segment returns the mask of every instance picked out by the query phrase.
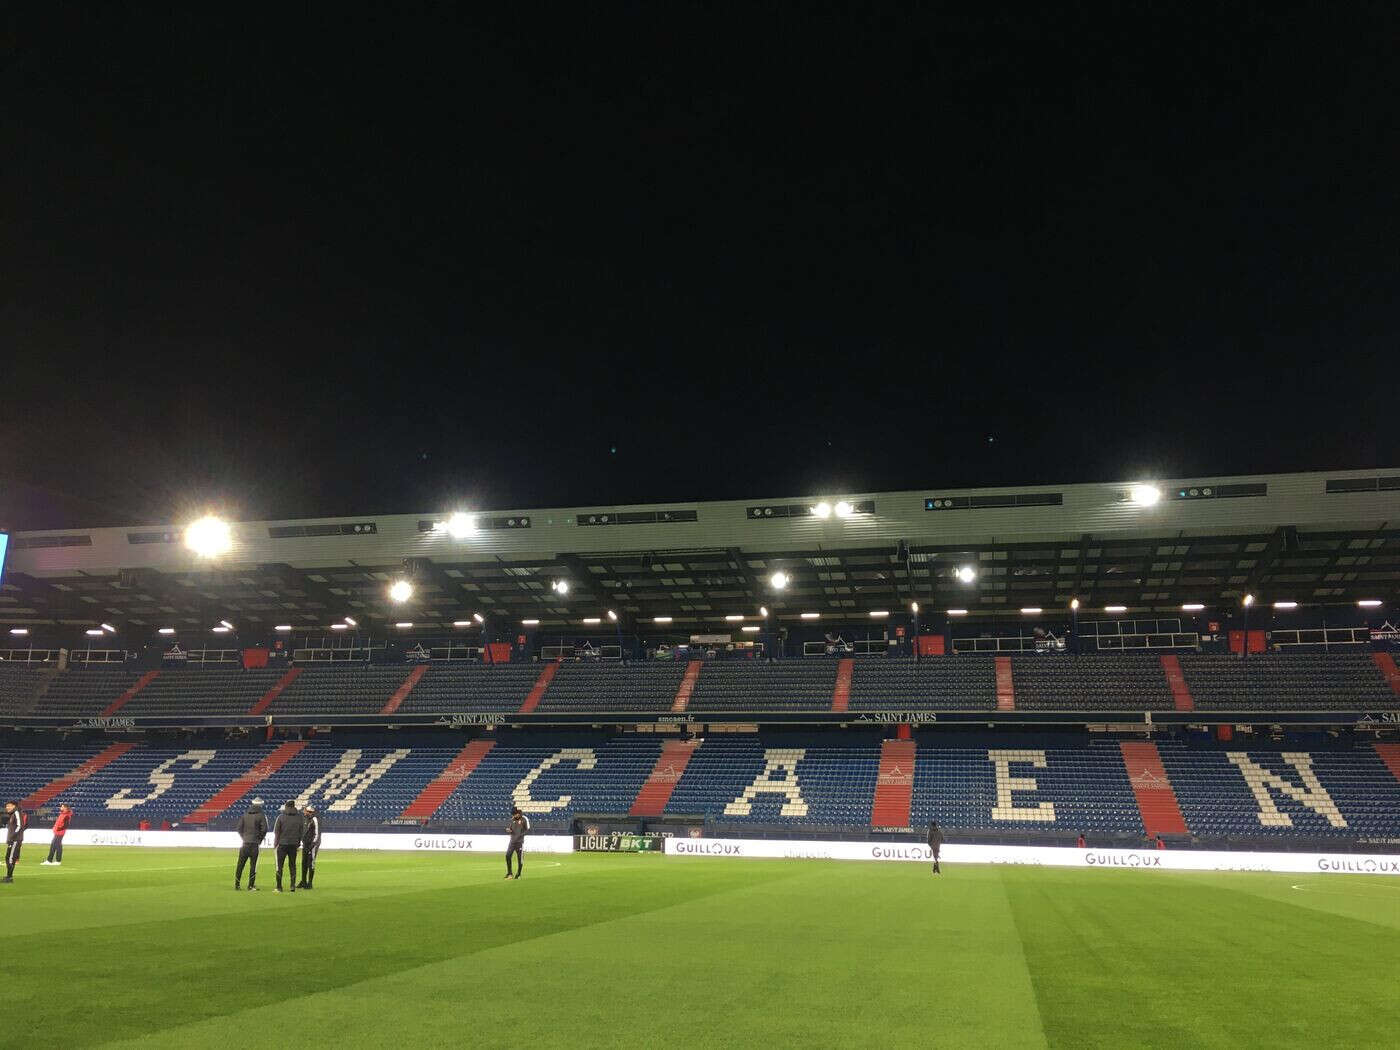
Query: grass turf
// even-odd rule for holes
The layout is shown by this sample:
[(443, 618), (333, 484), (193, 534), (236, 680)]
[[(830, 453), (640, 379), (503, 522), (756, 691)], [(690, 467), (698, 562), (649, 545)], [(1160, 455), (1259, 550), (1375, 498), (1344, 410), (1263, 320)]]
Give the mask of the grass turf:
[(449, 854), (326, 853), (314, 893), (274, 895), (270, 851), (264, 851), (260, 894), (232, 892), (234, 851), (71, 849), (61, 869), (24, 858), (13, 885), (0, 886), (0, 1046), (412, 1047), (466, 1042), (517, 1047), (574, 1046), (1393, 1046), (1400, 1027), (1400, 878), (949, 866), (939, 879), (919, 864), (735, 860), (604, 855), (530, 856), (524, 880), (505, 882), (500, 858)]

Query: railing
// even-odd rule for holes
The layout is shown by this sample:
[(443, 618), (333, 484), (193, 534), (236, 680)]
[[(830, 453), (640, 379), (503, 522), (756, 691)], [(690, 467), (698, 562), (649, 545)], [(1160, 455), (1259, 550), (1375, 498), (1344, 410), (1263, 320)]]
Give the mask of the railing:
[(1346, 628), (1286, 629), (1272, 629), (1270, 637), (1271, 642), (1281, 649), (1305, 646), (1310, 647), (1319, 646), (1325, 649), (1333, 647), (1369, 647), (1371, 640), (1370, 629), (1366, 627)]
[(1146, 650), (1151, 649), (1199, 649), (1199, 637), (1193, 632), (1181, 632), (1179, 633), (1155, 634), (1100, 635), (1096, 638), (1098, 651)]
[(1044, 637), (1030, 636), (998, 636), (953, 638), (953, 654), (967, 653), (1061, 652), (1067, 647), (1064, 639), (1052, 634)]
[(452, 645), (431, 647), (427, 650), (431, 660), (462, 660), (481, 661), (482, 648), (478, 646)]
[(565, 645), (541, 646), (540, 657), (542, 661), (571, 660), (610, 662), (620, 662), (622, 658), (622, 648), (617, 643), (597, 646), (579, 646)]
[(1080, 632), (1082, 636), (1125, 635), (1158, 635), (1182, 633), (1180, 618), (1152, 619), (1088, 620), (1080, 622)]
[(179, 655), (172, 655), (175, 651), (168, 651), (163, 655), (163, 659), (168, 662), (182, 662), (190, 664), (232, 664), (242, 666), (242, 651), (237, 649), (210, 649), (206, 648), (195, 650), (179, 650)]
[(847, 641), (839, 639), (832, 644), (822, 640), (803, 642), (803, 657), (820, 656), (887, 655), (890, 644), (886, 639), (862, 639)]
[(381, 646), (353, 646), (349, 647), (309, 647), (292, 650), (292, 658), (295, 663), (369, 663), (374, 650), (384, 648)]
[(24, 649), (0, 649), (0, 661), (6, 662), (32, 664), (43, 664), (56, 663), (60, 660), (61, 649), (38, 649), (31, 647)]
[(100, 649), (75, 649), (69, 651), (68, 659), (70, 664), (80, 663), (85, 665), (106, 663), (115, 664), (125, 664), (127, 657), (126, 650)]

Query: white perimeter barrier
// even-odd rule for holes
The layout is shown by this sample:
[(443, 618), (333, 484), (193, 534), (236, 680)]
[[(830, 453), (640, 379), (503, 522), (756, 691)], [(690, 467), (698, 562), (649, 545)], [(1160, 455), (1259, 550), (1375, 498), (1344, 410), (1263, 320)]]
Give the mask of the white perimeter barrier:
[[(509, 844), (506, 834), (460, 835), (397, 833), (349, 833), (327, 832), (323, 836), (321, 849), (326, 850), (440, 851), (503, 853)], [(126, 831), (92, 830), (73, 828), (65, 836), (65, 846), (194, 847), (238, 849), (241, 841), (233, 831)], [(527, 837), (525, 847), (528, 852), (567, 853), (574, 851), (572, 836), (539, 834)], [(51, 829), (33, 828), (25, 832), (25, 846), (49, 845)], [(273, 849), (273, 840), (270, 834), (263, 841), (264, 848)]]
[[(1287, 873), (1354, 873), (1400, 875), (1400, 855), (1281, 853), (1172, 850), (1134, 850), (953, 844), (944, 844), (939, 857), (947, 863), (1036, 865), (1086, 868), (1124, 868), (1199, 871), (1257, 871)], [(718, 839), (714, 838), (667, 838), (664, 849), (667, 855), (769, 859), (809, 859), (932, 862), (931, 850), (923, 845), (894, 843)]]
[[(1400, 875), (1400, 856), (1383, 855), (1164, 850), (1131, 850), (953, 844), (944, 844), (940, 858), (950, 863), (1031, 865), (1087, 868), (1125, 868), (1191, 871), (1257, 871), (1287, 873), (1347, 873)], [(924, 845), (896, 843), (678, 838), (665, 839), (665, 854), (674, 856), (931, 862), (931, 851)], [(323, 837), (322, 848), (420, 852), (505, 852), (509, 836), (502, 834), (327, 833)], [(119, 831), (71, 829), (64, 840), (68, 846), (191, 847), (238, 849), (239, 837), (231, 831)], [(529, 835), (525, 849), (537, 853), (572, 853), (574, 844), (571, 835)], [(26, 846), (48, 846), (50, 829), (35, 828), (26, 831)], [(270, 834), (263, 845), (273, 848)]]

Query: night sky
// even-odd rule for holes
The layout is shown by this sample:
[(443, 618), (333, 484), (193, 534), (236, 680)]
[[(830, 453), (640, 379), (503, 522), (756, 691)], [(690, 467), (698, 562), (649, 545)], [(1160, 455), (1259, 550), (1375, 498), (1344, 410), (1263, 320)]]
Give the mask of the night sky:
[(756, 16), (744, 6), (667, 4), (573, 14), (525, 4), (510, 24), (466, 6), (329, 7), (291, 17), (245, 7), (167, 12), (152, 5), (8, 6), (0, 31), (0, 526), (37, 528), (171, 521), (207, 506), (247, 518), (676, 500), (1398, 465), (1391, 445), (1400, 379), (1400, 23), (1392, 5), (1046, 5), (1042, 14), (967, 14), (926, 5), (863, 5), (847, 14)]

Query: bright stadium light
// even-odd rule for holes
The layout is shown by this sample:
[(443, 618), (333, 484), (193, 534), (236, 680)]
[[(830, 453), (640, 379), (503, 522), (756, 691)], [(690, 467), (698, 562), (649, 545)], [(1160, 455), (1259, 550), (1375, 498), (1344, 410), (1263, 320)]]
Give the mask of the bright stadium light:
[(601, 623), (601, 617), (587, 617), (582, 620), (583, 624), (595, 625)]
[(1020, 612), (1024, 615), (1037, 615), (1041, 614), (1043, 610), (1039, 607), (1021, 607)]
[(963, 584), (971, 584), (976, 578), (977, 574), (975, 569), (969, 565), (964, 565), (955, 570), (954, 576)]
[(745, 617), (741, 614), (729, 614), (724, 617), (725, 620), (729, 622), (738, 622), (743, 621)]
[(951, 608), (946, 610), (946, 614), (949, 616), (964, 616), (968, 614), (968, 610), (960, 608)]
[(742, 631), (748, 633), (755, 633), (759, 631), (760, 627), (756, 625), (746, 625), (741, 628)]
[(911, 612), (917, 614), (920, 609), (919, 603), (916, 601), (911, 601)]
[(780, 570), (772, 574), (769, 581), (772, 588), (776, 590), (781, 590), (785, 589), (790, 581), (790, 577), (784, 572)]
[(820, 613), (816, 612), (802, 612), (799, 617), (804, 620), (814, 620), (820, 618)]
[(224, 634), (229, 633), (232, 629), (223, 625), (219, 625), (211, 628), (212, 633)]
[(872, 618), (884, 618), (889, 616), (889, 612), (886, 610), (872, 610), (867, 614)]
[(670, 616), (653, 616), (653, 622), (659, 624), (671, 623), (674, 619)]
[(566, 595), (570, 588), (568, 581), (563, 579), (551, 582), (551, 589), (561, 595)]
[(536, 626), (541, 622), (536, 618), (527, 618), (521, 620), (522, 625), (529, 626)]
[(1110, 613), (1122, 613), (1127, 611), (1127, 606), (1123, 605), (1110, 605), (1105, 607), (1105, 612)]
[(175, 628), (171, 627), (162, 627), (158, 629), (158, 633), (162, 635), (172, 635), (176, 633)]
[(1185, 612), (1196, 612), (1203, 611), (1205, 607), (1204, 604), (1198, 603), (1186, 603), (1181, 606), (1181, 610)]
[(1280, 610), (1289, 610), (1296, 609), (1299, 604), (1295, 601), (1276, 601), (1272, 604), (1274, 608)]
[(611, 609), (607, 611), (607, 616), (610, 622), (616, 622), (618, 618), (616, 612)]
[(399, 629), (404, 629), (411, 628), (414, 626), (413, 622), (401, 621), (403, 622), (396, 622), (395, 627)]
[(11, 628), (9, 632), (11, 636), (27, 636), (29, 632), (28, 628), (17, 627), (15, 628)]
[(184, 533), (184, 541), (187, 548), (200, 557), (214, 557), (227, 553), (232, 547), (231, 529), (228, 523), (214, 516), (205, 516), (187, 526)]
[(1361, 599), (1363, 600), (1358, 600), (1357, 605), (1363, 608), (1372, 608), (1379, 607), (1384, 603), (1380, 600), (1374, 599)]
[(1077, 611), (1080, 605), (1079, 599), (1076, 597), (1071, 600), (1070, 605), (1071, 610), (1075, 610)]
[(87, 629), (85, 632), (86, 636), (93, 637), (101, 636), (105, 633), (99, 628), (92, 629)]
[(1129, 494), (1130, 501), (1137, 506), (1148, 507), (1155, 505), (1161, 499), (1161, 490), (1154, 485), (1148, 484), (1137, 484), (1130, 487)]
[(823, 501), (812, 507), (812, 514), (817, 517), (822, 519), (826, 519), (831, 517), (833, 510), (830, 503)]
[(357, 620), (350, 616), (344, 617), (344, 622), (348, 625), (354, 627), (358, 626)]
[(848, 518), (853, 514), (854, 510), (853, 506), (849, 501), (841, 500), (836, 503), (834, 507), (834, 512), (837, 518)]
[(233, 624), (225, 619), (222, 619), (218, 622), (223, 626), (231, 630), (233, 629)]
[(389, 588), (388, 593), (390, 598), (397, 603), (402, 603), (408, 601), (412, 596), (414, 592), (414, 587), (407, 579), (400, 579), (393, 582)]
[(765, 619), (769, 616), (769, 612), (767, 608), (762, 605), (759, 610), (760, 615)]
[(344, 631), (348, 629), (348, 625), (342, 622), (343, 623), (334, 623), (328, 626), (332, 630)]
[(279, 632), (289, 632), (293, 630), (292, 625), (276, 625), (274, 629)]
[(1254, 596), (1251, 594), (1244, 594), (1242, 601), (1243, 606), (1247, 608), (1253, 605), (1255, 600)]
[(116, 628), (112, 625), (104, 622), (100, 625), (103, 630), (109, 633), (116, 633)]
[(461, 512), (457, 512), (452, 514), (442, 526), (453, 539), (463, 539), (473, 534), (476, 530), (476, 519), (474, 515)]
[(479, 613), (473, 613), (473, 619), (479, 624), (484, 624), (484, 617)]

